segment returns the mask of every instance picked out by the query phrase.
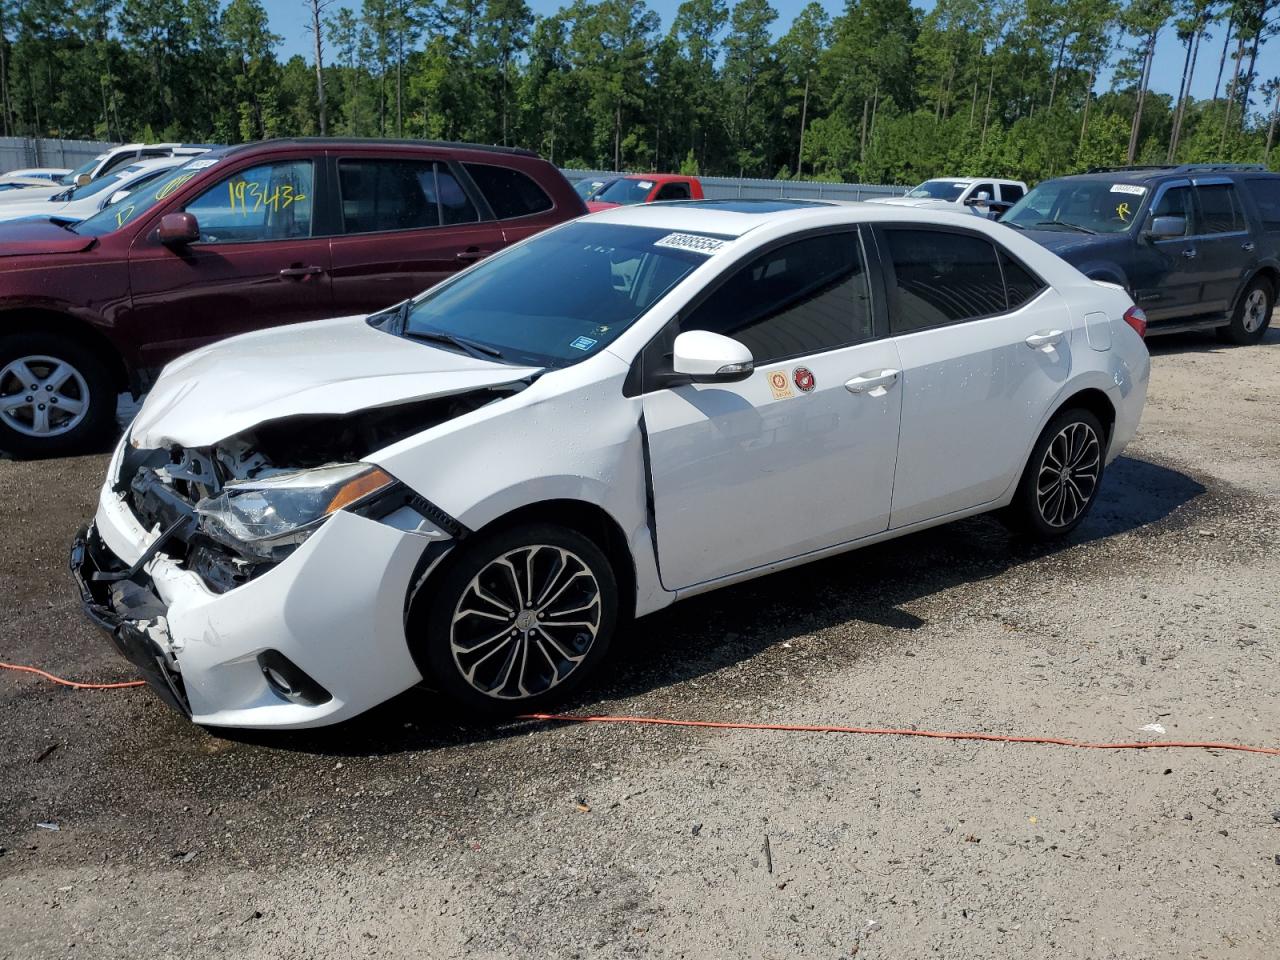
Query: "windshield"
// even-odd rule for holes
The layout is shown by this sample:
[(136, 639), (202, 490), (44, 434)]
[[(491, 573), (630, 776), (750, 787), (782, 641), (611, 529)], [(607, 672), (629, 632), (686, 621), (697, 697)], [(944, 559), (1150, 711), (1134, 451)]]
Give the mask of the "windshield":
[(73, 228), (76, 233), (92, 236), (101, 236), (119, 229), (139, 216), (160, 201), (166, 199), (209, 164), (205, 161), (195, 161), (183, 167), (163, 171), (164, 174), (148, 181), (141, 187), (135, 186), (124, 199), (77, 223)]
[(59, 179), (58, 182), (64, 185), (73, 185), (78, 177), (83, 174), (91, 174), (92, 172), (102, 160), (106, 158), (107, 154), (102, 154), (93, 158)]
[(581, 180), (574, 184), (574, 189), (584, 200), (593, 198), (598, 191), (612, 181), (608, 181), (588, 178)]
[(1147, 186), (1093, 179), (1084, 180), (1062, 179), (1043, 183), (1032, 190), (1001, 218), (1001, 222), (1028, 229), (1089, 233), (1117, 233), (1127, 231), (1135, 220), (1146, 196)]
[(432, 290), (410, 306), (403, 332), (407, 337), (445, 334), (498, 351), (505, 362), (543, 366), (565, 366), (597, 353), (629, 327), (648, 308), (707, 259), (706, 254), (693, 251), (690, 246), (716, 249), (722, 240), (674, 233), (667, 230), (578, 221), (542, 234), (459, 275), (457, 279)]
[(935, 199), (950, 202), (956, 202), (969, 184), (968, 183), (943, 180), (930, 180), (921, 184), (906, 194), (907, 197), (915, 199)]
[(624, 179), (618, 179), (609, 184), (592, 197), (593, 200), (625, 205), (639, 204), (645, 201), (653, 187), (653, 182), (648, 180)]

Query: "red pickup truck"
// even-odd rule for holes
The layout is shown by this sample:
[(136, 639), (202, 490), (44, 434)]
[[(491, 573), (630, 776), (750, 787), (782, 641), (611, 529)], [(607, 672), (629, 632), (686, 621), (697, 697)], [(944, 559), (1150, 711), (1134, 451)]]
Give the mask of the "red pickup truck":
[(446, 143), (296, 139), (211, 149), (80, 223), (45, 218), (0, 225), (0, 451), (22, 456), (56, 455), (81, 449), (112, 428), (118, 393), (143, 390), (151, 375), (171, 359), (210, 341), (274, 325), (374, 311), (408, 298), (506, 245), (587, 212), (583, 202), (556, 168), (529, 151)]
[(704, 199), (701, 183), (696, 177), (674, 174), (629, 174), (618, 177), (586, 201), (589, 211), (595, 212), (617, 206), (675, 200)]

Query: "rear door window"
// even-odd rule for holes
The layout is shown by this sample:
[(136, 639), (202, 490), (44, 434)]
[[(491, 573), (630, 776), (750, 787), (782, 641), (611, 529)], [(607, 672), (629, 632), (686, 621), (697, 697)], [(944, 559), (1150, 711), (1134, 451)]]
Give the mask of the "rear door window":
[(690, 199), (691, 196), (688, 184), (680, 182), (666, 183), (660, 190), (656, 198), (657, 201), (676, 200)]
[(466, 170), (489, 204), (496, 218), (500, 220), (512, 219), (536, 214), (552, 209), (554, 204), (551, 199), (532, 178), (518, 170), (490, 164), (464, 164)]
[(344, 233), (355, 234), (429, 228), (446, 225), (476, 222), (480, 216), (446, 163), (424, 160), (346, 158), (338, 160), (338, 177)]
[(894, 276), (894, 303), (891, 312), (891, 331), (899, 334), (962, 322), (1004, 312), (1008, 302), (996, 250), (990, 241), (973, 235), (932, 230), (889, 228), (884, 231)]
[(249, 242), (301, 238), (311, 236), (312, 221), (313, 164), (310, 159), (263, 164), (243, 170), (218, 183), (187, 205), (185, 209), (196, 217), (200, 231), (200, 244)]
[(1024, 190), (1021, 186), (1013, 184), (1003, 184), (1000, 186), (1001, 196), (1001, 200), (1006, 203), (1013, 203), (1021, 199), (1024, 195)]
[(1242, 232), (1247, 229), (1242, 209), (1233, 184), (1226, 183), (1196, 186), (1195, 190), (1199, 203), (1201, 217), (1198, 232), (1204, 234)]

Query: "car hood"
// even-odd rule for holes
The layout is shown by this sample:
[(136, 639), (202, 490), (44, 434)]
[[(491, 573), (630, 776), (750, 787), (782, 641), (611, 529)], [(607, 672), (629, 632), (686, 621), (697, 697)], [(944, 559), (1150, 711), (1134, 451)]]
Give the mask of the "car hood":
[(5, 206), (15, 203), (21, 203), (39, 200), (46, 200), (68, 188), (57, 184), (46, 186), (34, 186), (11, 190), (0, 191), (0, 206)]
[[(59, 202), (45, 200), (38, 201), (7, 205), (0, 208), (0, 221), (11, 221), (21, 219), (72, 215), (71, 203)], [(77, 215), (73, 215), (73, 219), (82, 219)]]
[(202, 348), (177, 359), (166, 368), (148, 396), (131, 427), (131, 441), (135, 447), (207, 446), (267, 421), (301, 415), (342, 415), (360, 410), (461, 393), (516, 382), (538, 373), (541, 368), (516, 366), (478, 359), (394, 336), (369, 326), (364, 315), (300, 324), (247, 334)]
[(943, 208), (954, 207), (959, 204), (934, 198), (911, 198), (903, 196), (897, 197), (880, 197), (869, 200), (871, 202), (916, 207), (938, 207)]
[[(0, 257), (28, 255), (46, 256), (55, 254), (79, 252), (87, 249), (96, 242), (94, 237), (78, 235), (50, 221), (47, 217), (0, 222)], [(0, 220), (7, 216), (8, 211), (0, 208)]]
[(1106, 238), (1072, 231), (1052, 230), (1024, 230), (1019, 232), (1060, 256), (1065, 258), (1068, 254), (1082, 251), (1086, 249), (1097, 249), (1100, 242), (1106, 242)]

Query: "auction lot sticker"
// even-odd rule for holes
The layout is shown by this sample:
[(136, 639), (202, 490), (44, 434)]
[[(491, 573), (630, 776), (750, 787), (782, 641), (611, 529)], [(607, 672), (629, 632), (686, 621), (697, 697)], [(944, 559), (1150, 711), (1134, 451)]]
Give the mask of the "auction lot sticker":
[(1121, 193), (1139, 196), (1143, 196), (1146, 192), (1147, 188), (1145, 186), (1125, 184), (1115, 184), (1110, 187), (1110, 192), (1115, 193)]
[(686, 250), (697, 253), (712, 254), (722, 248), (725, 244), (724, 240), (706, 236), (682, 233), (671, 233), (654, 242), (654, 246)]

